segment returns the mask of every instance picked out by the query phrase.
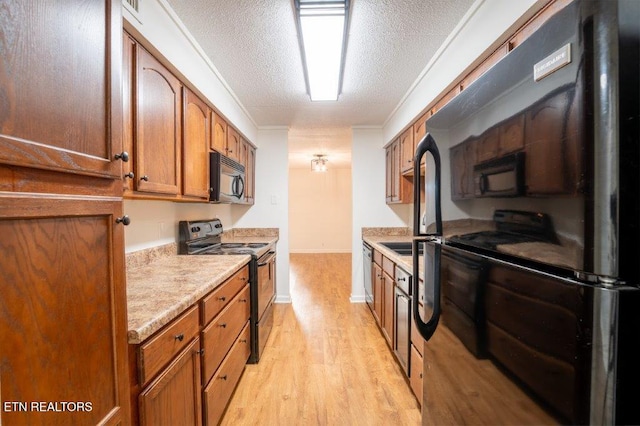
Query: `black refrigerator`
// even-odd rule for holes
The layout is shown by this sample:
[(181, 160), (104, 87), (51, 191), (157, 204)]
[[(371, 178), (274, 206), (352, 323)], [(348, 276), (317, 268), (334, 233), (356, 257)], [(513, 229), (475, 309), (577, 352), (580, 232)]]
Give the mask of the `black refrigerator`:
[[(555, 14), (547, 22), (488, 71), (427, 120), (425, 137), (418, 144), (414, 160), (414, 275), (424, 278), (425, 303), (412, 302), (415, 323), (425, 340), (424, 353), (422, 424), (594, 424), (640, 424), (640, 354), (635, 348), (640, 336), (640, 171), (640, 82), (640, 1), (636, 0), (574, 1)], [(426, 231), (419, 226), (424, 214)]]

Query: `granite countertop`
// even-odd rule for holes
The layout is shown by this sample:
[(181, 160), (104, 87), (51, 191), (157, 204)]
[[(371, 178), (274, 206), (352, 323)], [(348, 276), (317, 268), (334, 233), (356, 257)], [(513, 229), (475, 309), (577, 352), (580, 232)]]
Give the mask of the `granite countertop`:
[(127, 270), (128, 343), (133, 344), (140, 343), (167, 324), (232, 275), (251, 260), (251, 256), (245, 255), (196, 256), (175, 255), (159, 258), (148, 264)]
[[(251, 255), (190, 256), (177, 254), (177, 245), (173, 243), (162, 246), (127, 254), (127, 301), (128, 323), (128, 343), (137, 344), (142, 342), (171, 321), (211, 291), (220, 285), (251, 260)], [(278, 240), (278, 233), (249, 230), (245, 232), (231, 232), (222, 234), (222, 242), (261, 243), (275, 245)]]

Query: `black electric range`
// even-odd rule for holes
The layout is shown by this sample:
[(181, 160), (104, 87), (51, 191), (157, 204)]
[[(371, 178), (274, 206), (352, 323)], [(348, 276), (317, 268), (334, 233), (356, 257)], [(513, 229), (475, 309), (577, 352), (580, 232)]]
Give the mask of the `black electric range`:
[(274, 246), (268, 243), (260, 242), (222, 242), (223, 227), (219, 218), (210, 220), (184, 221), (179, 221), (179, 233), (178, 254), (185, 255), (240, 255), (247, 254), (251, 256), (249, 264), (249, 274), (251, 301), (251, 316), (250, 320), (251, 334), (251, 355), (248, 363), (258, 363), (273, 325), (273, 311), (272, 306), (275, 299), (275, 267), (276, 255)]

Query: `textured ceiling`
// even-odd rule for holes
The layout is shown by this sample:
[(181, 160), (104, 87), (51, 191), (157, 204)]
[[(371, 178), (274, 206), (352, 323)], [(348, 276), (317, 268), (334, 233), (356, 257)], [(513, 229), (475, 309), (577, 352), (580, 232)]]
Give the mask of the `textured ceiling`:
[(258, 126), (285, 126), (302, 129), (317, 129), (306, 141), (318, 139), (319, 129), (382, 125), (407, 92), (437, 50), (471, 6), (474, 0), (351, 0), (352, 6), (342, 93), (337, 102), (311, 102), (306, 92), (296, 29), (292, 0), (167, 0), (170, 5), (215, 65), (232, 90)]

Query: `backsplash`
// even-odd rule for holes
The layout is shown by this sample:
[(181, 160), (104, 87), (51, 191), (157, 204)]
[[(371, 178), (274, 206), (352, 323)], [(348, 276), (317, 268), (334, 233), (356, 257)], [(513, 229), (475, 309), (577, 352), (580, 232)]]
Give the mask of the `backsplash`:
[(362, 236), (365, 237), (388, 236), (410, 236), (412, 233), (410, 228), (406, 227), (362, 227)]

